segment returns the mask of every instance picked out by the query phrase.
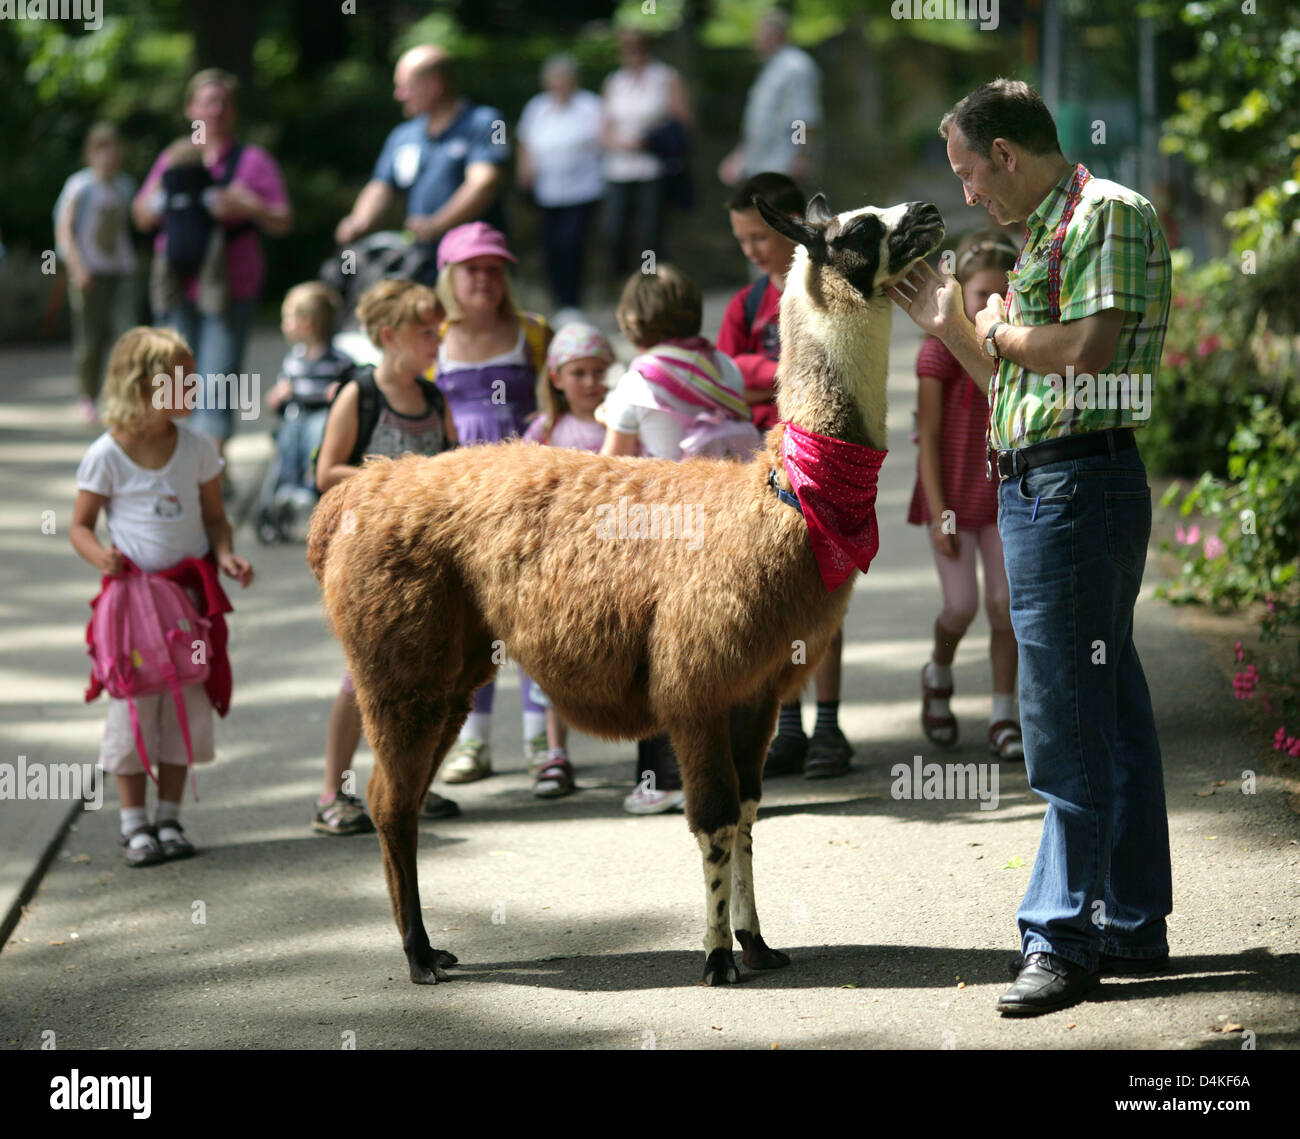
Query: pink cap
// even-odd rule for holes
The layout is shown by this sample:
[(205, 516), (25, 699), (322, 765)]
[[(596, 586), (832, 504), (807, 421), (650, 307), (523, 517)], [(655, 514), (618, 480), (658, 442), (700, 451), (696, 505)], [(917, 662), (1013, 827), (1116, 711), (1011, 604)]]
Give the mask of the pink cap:
[(472, 222), (453, 227), (443, 236), (438, 249), (437, 264), (439, 270), (450, 264), (460, 263), (479, 256), (488, 255), (501, 257), (515, 263), (517, 259), (508, 249), (504, 235), (498, 230), (484, 222)]

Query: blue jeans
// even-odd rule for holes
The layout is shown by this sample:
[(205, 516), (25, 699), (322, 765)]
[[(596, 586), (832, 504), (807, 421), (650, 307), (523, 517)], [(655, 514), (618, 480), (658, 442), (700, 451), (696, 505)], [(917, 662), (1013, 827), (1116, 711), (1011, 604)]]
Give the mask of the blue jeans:
[(1100, 953), (1148, 959), (1168, 953), (1165, 918), (1172, 910), (1171, 868), (1161, 759), (1148, 688), (1132, 638), (1133, 612), (1143, 573), (1151, 524), (1150, 489), (1137, 447), (1118, 452), (1047, 464), (1002, 481), (999, 490), (999, 523), (1010, 590), (1010, 613), (1019, 648), (1019, 695), (1026, 768), (1031, 788), (1048, 803), (1038, 854), (1018, 916), (1023, 954), (1046, 950), (1095, 971)]
[(277, 434), (276, 441), (280, 464), (276, 489), (286, 486), (301, 487), (316, 491), (311, 459), (312, 452), (321, 445), (329, 407), (309, 410), (290, 404)]
[(256, 300), (246, 299), (231, 302), (224, 313), (213, 315), (200, 313), (192, 302), (186, 302), (162, 316), (158, 323), (176, 330), (187, 340), (196, 357), (195, 372), (206, 379), (205, 406), (194, 410), (191, 419), (192, 427), (221, 442), (233, 435), (234, 409), (206, 406), (217, 401), (215, 395), (219, 383), (213, 377), (242, 372), (245, 349), (254, 316)]

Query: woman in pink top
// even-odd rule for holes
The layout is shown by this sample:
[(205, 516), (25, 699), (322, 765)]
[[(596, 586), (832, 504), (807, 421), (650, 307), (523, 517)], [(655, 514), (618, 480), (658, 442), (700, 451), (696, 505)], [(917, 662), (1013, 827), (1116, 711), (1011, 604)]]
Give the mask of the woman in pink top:
[[(265, 274), (260, 235), (284, 236), (292, 226), (292, 212), (282, 176), (274, 159), (259, 146), (237, 144), (233, 136), (237, 113), (237, 77), (215, 68), (198, 72), (187, 85), (184, 117), (193, 127), (192, 140), (202, 152), (202, 160), (215, 184), (203, 197), (212, 219), (225, 230), (226, 299), (218, 311), (201, 311), (210, 304), (200, 302), (197, 276), (187, 283), (185, 299), (168, 311), (154, 314), (156, 322), (176, 328), (195, 349), (197, 373), (206, 378), (203, 406), (195, 408), (192, 425), (212, 437), (220, 452), (233, 429), (234, 416), (227, 397), (228, 388), (213, 379), (242, 371), (245, 346)], [(166, 239), (162, 230), (165, 196), (159, 191), (169, 162), (167, 150), (155, 162), (133, 204), (133, 218), (141, 231), (159, 231), (155, 241), (155, 257), (166, 256)]]

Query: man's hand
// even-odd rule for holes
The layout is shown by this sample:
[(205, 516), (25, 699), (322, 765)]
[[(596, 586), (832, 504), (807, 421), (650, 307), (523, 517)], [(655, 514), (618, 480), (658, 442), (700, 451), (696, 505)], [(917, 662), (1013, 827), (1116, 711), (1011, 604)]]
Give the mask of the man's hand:
[(982, 343), (986, 337), (990, 328), (999, 321), (1005, 323), (1007, 319), (1003, 298), (1000, 293), (993, 293), (989, 297), (985, 307), (977, 314), (975, 322), (977, 333)]
[(257, 218), (262, 209), (261, 199), (254, 193), (238, 183), (233, 183), (224, 187), (218, 187), (213, 190), (211, 209), (212, 217), (223, 223), (235, 222)]
[(887, 290), (890, 297), (922, 330), (943, 339), (948, 331), (965, 318), (961, 288), (955, 277), (946, 275), (941, 278), (926, 262), (918, 262), (896, 285)]
[(410, 216), (405, 219), (404, 228), (413, 232), (417, 241), (425, 243), (435, 242), (442, 235), (433, 223), (432, 215), (426, 216)]

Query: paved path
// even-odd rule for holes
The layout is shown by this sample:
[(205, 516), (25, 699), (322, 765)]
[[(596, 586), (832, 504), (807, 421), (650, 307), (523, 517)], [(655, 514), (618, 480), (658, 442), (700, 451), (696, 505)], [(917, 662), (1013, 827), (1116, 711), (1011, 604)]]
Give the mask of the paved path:
[[(955, 707), (966, 743), (951, 757), (929, 755), (919, 734), (917, 678), (939, 597), (923, 534), (904, 523), (916, 458), (908, 439), (916, 335), (901, 318), (895, 325), (889, 443), (880, 491), (881, 555), (856, 589), (848, 621), (842, 721), (858, 752), (851, 775), (835, 781), (771, 780), (755, 834), (758, 894), (768, 942), (791, 952), (793, 966), (724, 990), (696, 987), (702, 964), (698, 856), (681, 817), (629, 818), (617, 806), (632, 781), (634, 746), (575, 738), (581, 794), (549, 805), (531, 798), (521, 756), (516, 673), (501, 674), (494, 744), (500, 775), (456, 790), (465, 817), (421, 826), (423, 895), (430, 934), (464, 961), (451, 985), (411, 987), (389, 914), (376, 838), (318, 839), (307, 826), (321, 775), (325, 717), (343, 662), (324, 627), (301, 547), (259, 549), (245, 527), (237, 541), (259, 570), (255, 587), (233, 599), (234, 712), (218, 725), (219, 762), (200, 776), (201, 803), (183, 808), (201, 857), (149, 870), (127, 871), (118, 854), (115, 797), (79, 817), (0, 956), (0, 1046), (37, 1048), (51, 1031), (59, 1048), (337, 1048), (351, 1031), (358, 1047), (540, 1047), (1239, 1048), (1240, 1038), (1210, 1031), (1228, 1020), (1244, 1025), (1262, 1049), (1300, 1044), (1299, 829), (1271, 777), (1260, 774), (1256, 795), (1239, 794), (1241, 771), (1265, 766), (1204, 647), (1145, 589), (1136, 620), (1165, 754), (1175, 878), (1170, 938), (1180, 971), (1170, 978), (1105, 983), (1098, 998), (1069, 1012), (1027, 1022), (1002, 1021), (992, 1010), (1017, 943), (1014, 914), (1034, 858), (1043, 810), (1019, 767), (1002, 766), (999, 809), (982, 812), (975, 801), (895, 801), (889, 768), (916, 755), (981, 762), (988, 687), (987, 627), (981, 615), (958, 654)], [(87, 668), (80, 641), (95, 578), (66, 541), (76, 465), (93, 434), (75, 421), (67, 350), (5, 351), (0, 466), (5, 557), (0, 570), (0, 760), (93, 760), (105, 706), (81, 703)], [(0, 916), (67, 815), (66, 802), (0, 802)], [(231, 447), (236, 479), (251, 487), (266, 441), (249, 434)], [(280, 345), (260, 334), (249, 366), (273, 375)], [(58, 533), (42, 534), (41, 511), (53, 509)], [(357, 769), (368, 777), (372, 757), (363, 748)]]

